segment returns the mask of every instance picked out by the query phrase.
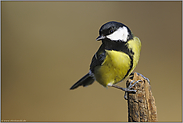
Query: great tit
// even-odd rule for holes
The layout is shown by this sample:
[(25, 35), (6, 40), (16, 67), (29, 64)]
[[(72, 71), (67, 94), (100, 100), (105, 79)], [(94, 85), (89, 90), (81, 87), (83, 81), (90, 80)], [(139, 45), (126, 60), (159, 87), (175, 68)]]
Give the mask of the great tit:
[(135, 68), (139, 60), (141, 48), (141, 42), (138, 37), (134, 36), (129, 28), (125, 25), (119, 22), (111, 21), (110, 21), (101, 26), (100, 30), (99, 31), (99, 36), (95, 39), (98, 41), (102, 41), (102, 43), (100, 47), (96, 53), (94, 55), (91, 62), (90, 67), (89, 73), (88, 73), (78, 81), (70, 88), (71, 90), (76, 88), (80, 86), (84, 87), (92, 84), (95, 80), (99, 83), (105, 87), (113, 87), (118, 88), (124, 91), (132, 91), (136, 92), (137, 91), (131, 89), (133, 85), (128, 87), (129, 88), (123, 88), (116, 85), (115, 84), (122, 81), (123, 80), (130, 75)]

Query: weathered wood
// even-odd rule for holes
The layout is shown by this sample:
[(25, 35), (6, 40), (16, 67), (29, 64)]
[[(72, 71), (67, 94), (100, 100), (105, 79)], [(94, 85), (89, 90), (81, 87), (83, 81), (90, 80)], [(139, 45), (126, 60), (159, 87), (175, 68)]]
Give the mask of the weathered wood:
[(128, 101), (128, 122), (157, 122), (157, 112), (155, 104), (155, 100), (153, 96), (152, 97), (151, 87), (147, 80), (146, 80), (142, 77), (137, 75), (137, 73), (133, 73), (135, 74), (128, 80), (126, 84), (128, 88), (129, 83), (133, 80), (137, 81), (138, 80), (142, 80), (133, 87), (133, 88), (138, 91), (135, 93), (127, 93)]

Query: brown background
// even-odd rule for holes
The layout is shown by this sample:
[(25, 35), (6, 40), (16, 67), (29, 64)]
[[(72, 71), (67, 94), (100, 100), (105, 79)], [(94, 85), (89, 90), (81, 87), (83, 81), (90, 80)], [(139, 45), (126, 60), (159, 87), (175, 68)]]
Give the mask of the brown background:
[[(9, 120), (44, 121), (127, 121), (127, 102), (123, 99), (124, 92), (113, 88), (106, 89), (96, 82), (92, 85), (85, 88), (81, 87), (72, 91), (68, 89), (88, 71), (91, 59), (93, 55), (97, 50), (101, 43), (94, 40), (98, 35), (98, 31), (101, 25), (112, 20), (119, 21), (127, 25), (135, 35), (139, 37), (142, 43), (142, 47), (140, 61), (135, 70), (147, 77), (151, 80), (151, 85), (153, 94), (156, 100), (159, 121), (182, 121), (181, 109), (182, 111), (181, 102), (181, 45), (181, 2), (2, 2), (2, 120)], [(125, 87), (125, 81), (118, 85)]]

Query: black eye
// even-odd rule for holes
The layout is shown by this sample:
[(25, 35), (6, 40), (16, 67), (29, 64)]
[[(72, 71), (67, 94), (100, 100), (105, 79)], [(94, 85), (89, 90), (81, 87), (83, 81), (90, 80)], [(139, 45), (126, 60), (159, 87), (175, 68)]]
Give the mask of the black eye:
[(109, 31), (109, 34), (113, 33), (114, 31), (112, 27)]
[(112, 26), (109, 30), (109, 34), (113, 33), (114, 32), (114, 28)]

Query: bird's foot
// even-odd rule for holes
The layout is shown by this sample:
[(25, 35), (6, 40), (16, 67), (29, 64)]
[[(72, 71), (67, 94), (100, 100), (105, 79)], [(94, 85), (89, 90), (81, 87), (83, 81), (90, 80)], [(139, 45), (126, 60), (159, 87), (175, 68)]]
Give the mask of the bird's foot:
[[(114, 87), (121, 90), (125, 91), (125, 95), (124, 96), (125, 100), (127, 100), (127, 93), (129, 92), (136, 93), (137, 91), (138, 90), (133, 90), (132, 87), (139, 82), (143, 80), (139, 80), (135, 82), (134, 81), (133, 79), (130, 83), (131, 84), (127, 87), (129, 88), (125, 88), (115, 85), (107, 85), (113, 87)], [(134, 82), (134, 83), (133, 84), (133, 82)]]
[[(131, 90), (134, 85), (143, 80), (137, 80), (137, 81), (133, 80), (130, 82), (130, 84), (127, 89), (130, 89)], [(128, 100), (128, 98), (127, 98), (127, 94), (129, 91), (125, 91), (125, 95), (124, 95), (125, 100)], [(133, 90), (136, 94), (137, 90)], [(135, 82), (134, 81), (135, 81)], [(133, 83), (134, 82), (134, 83)]]
[[(145, 80), (147, 80), (150, 85), (150, 80), (148, 78), (137, 72), (136, 72), (138, 76), (142, 76)], [(134, 73), (129, 74), (132, 75), (134, 75)]]

